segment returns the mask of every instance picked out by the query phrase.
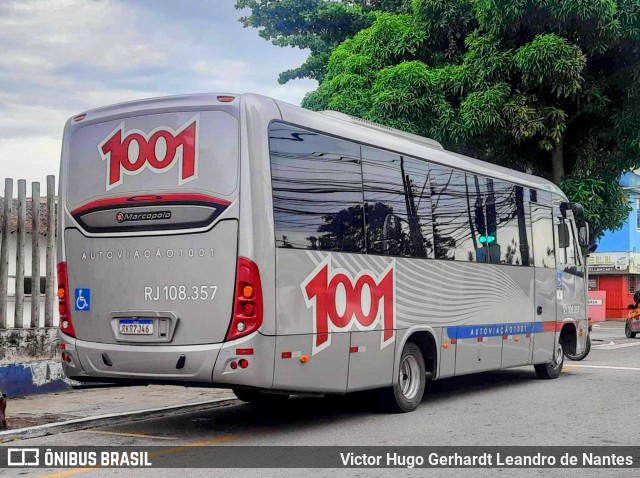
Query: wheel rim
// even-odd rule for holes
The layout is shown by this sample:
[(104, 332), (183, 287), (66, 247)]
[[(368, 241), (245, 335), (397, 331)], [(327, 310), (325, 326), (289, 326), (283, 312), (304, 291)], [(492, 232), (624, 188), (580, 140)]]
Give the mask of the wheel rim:
[(631, 328), (629, 324), (627, 323), (625, 326), (625, 332), (627, 336), (630, 336), (631, 332)]
[(555, 356), (553, 361), (551, 365), (554, 370), (559, 368), (562, 362), (563, 358), (563, 348), (561, 343), (558, 343)]
[(417, 394), (420, 382), (420, 368), (416, 357), (412, 355), (407, 355), (403, 360), (400, 367), (399, 380), (400, 388), (404, 397), (409, 400), (413, 399)]

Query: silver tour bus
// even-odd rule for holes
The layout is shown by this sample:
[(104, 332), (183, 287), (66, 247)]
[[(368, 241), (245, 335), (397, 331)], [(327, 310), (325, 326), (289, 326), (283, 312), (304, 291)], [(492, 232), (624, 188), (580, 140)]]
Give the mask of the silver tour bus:
[(588, 228), (577, 228), (572, 208), (561, 191), (547, 180), (446, 151), (438, 142), (331, 111), (313, 112), (259, 95), (202, 94), (137, 101), (88, 111), (67, 121), (62, 150), (58, 230), (60, 332), (64, 370), (68, 377), (84, 382), (179, 384), (231, 388), (242, 401), (271, 404), (296, 393), (338, 394), (377, 389), (391, 409), (407, 412), (417, 408), (428, 380), (531, 364), (540, 378), (556, 378), (561, 373), (564, 351), (582, 352), (587, 339), (585, 269), (579, 238), (586, 239)]

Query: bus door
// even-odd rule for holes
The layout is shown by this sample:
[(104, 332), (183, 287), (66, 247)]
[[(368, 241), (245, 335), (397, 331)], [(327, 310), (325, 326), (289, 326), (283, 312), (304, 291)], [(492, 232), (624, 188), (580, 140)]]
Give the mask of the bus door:
[(585, 304), (585, 269), (582, 259), (573, 214), (568, 204), (564, 202), (558, 206), (554, 206), (555, 238), (557, 265), (557, 319), (559, 323), (568, 320), (574, 321), (576, 325), (576, 331), (582, 327), (584, 340), (579, 338), (576, 353), (580, 353), (585, 345), (587, 330)]
[(561, 294), (556, 268), (553, 212), (551, 207), (531, 202), (531, 214), (535, 271), (535, 290), (533, 336), (533, 363), (540, 363), (547, 362), (552, 358), (555, 343), (556, 313), (556, 297)]

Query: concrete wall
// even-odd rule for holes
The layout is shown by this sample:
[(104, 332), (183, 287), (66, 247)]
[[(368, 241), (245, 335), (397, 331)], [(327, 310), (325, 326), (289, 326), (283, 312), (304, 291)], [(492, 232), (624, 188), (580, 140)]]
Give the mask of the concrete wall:
[(60, 354), (58, 348), (58, 328), (39, 328), (37, 329), (16, 329), (0, 330), (0, 390), (11, 397), (28, 395), (62, 390), (68, 387), (72, 383), (63, 376), (62, 369), (59, 359)]

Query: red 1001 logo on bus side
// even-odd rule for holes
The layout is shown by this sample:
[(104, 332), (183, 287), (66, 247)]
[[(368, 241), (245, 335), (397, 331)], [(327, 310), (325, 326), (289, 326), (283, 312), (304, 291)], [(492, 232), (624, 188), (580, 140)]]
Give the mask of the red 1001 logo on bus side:
[(395, 316), (395, 261), (391, 262), (387, 268), (377, 277), (372, 271), (366, 270), (361, 272), (353, 279), (347, 270), (331, 267), (331, 257), (329, 254), (312, 272), (301, 285), (307, 307), (313, 309), (313, 330), (316, 335), (312, 350), (313, 356), (331, 345), (331, 332), (341, 332), (348, 331), (355, 325), (358, 330), (365, 331), (376, 329), (380, 324), (382, 329), (381, 350), (394, 341)]
[(167, 127), (157, 128), (147, 134), (139, 130), (132, 130), (125, 132), (124, 122), (97, 146), (102, 159), (107, 161), (107, 178), (106, 187), (107, 191), (122, 184), (124, 175), (136, 175), (146, 168), (157, 173), (165, 172), (171, 169), (175, 164), (180, 163), (180, 168), (178, 184), (180, 185), (197, 178), (198, 122), (197, 115), (176, 131)]

